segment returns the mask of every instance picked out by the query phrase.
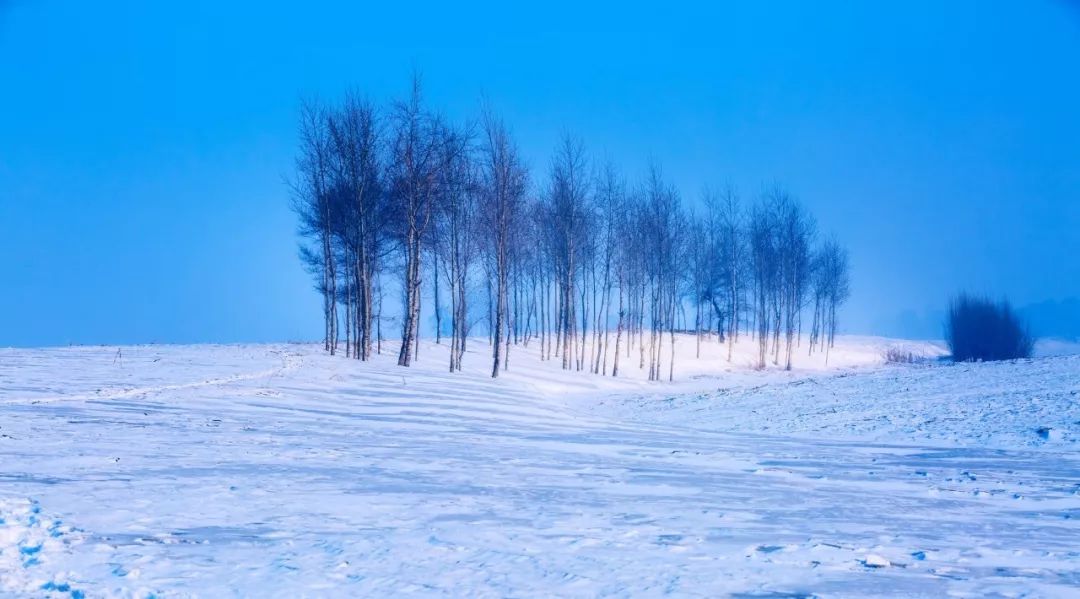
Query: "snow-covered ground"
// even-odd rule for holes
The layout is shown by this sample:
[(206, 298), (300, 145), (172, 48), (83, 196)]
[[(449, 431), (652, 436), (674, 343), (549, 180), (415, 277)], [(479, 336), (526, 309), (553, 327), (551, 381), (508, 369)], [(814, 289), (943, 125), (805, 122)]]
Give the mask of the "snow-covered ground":
[[(446, 373), (446, 348), (425, 342), (415, 368), (398, 368), (390, 352), (367, 364), (327, 355), (308, 345), (88, 347), (0, 351), (0, 596), (184, 596), (702, 596), (1077, 596), (1080, 583), (1080, 358), (1056, 346), (1055, 356), (1003, 364), (947, 365), (933, 359), (943, 352), (931, 344), (848, 337), (824, 360), (799, 354), (794, 372), (751, 370), (754, 347), (744, 340), (728, 364), (726, 349), (708, 341), (697, 359), (694, 339), (680, 337), (674, 384), (644, 382), (634, 355), (622, 357), (625, 379), (562, 372), (556, 363), (537, 360), (535, 349), (512, 352), (507, 376), (489, 379), (486, 342), (474, 342), (463, 374)], [(890, 346), (928, 358), (913, 365), (885, 365), (882, 357)]]

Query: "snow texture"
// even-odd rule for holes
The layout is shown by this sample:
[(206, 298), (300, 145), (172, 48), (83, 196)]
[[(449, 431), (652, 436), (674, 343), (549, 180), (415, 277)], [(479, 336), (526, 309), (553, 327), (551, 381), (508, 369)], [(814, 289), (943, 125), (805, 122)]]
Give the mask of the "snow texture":
[[(446, 374), (446, 348), (424, 342), (416, 368), (397, 368), (392, 347), (368, 364), (331, 356), (310, 345), (79, 347), (0, 352), (0, 595), (64, 597), (306, 596), (655, 597), (1076, 596), (1080, 583), (1080, 357), (1055, 346), (1054, 357), (994, 364), (945, 364), (936, 345), (843, 337), (829, 357), (800, 355), (794, 372), (750, 369), (755, 348), (744, 339), (729, 365), (725, 348), (710, 340), (696, 359), (694, 339), (681, 336), (675, 383), (646, 383), (633, 354), (623, 360), (625, 379), (564, 372), (529, 349), (512, 349), (507, 376), (490, 380), (487, 343), (473, 339), (463, 374)], [(926, 359), (911, 365), (886, 365), (885, 351), (897, 345)]]

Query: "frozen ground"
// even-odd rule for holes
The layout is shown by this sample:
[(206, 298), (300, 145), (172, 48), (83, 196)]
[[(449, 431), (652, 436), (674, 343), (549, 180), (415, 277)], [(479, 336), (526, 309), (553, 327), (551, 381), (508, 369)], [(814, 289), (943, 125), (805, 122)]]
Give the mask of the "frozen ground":
[[(567, 373), (524, 352), (511, 353), (511, 374), (495, 382), (485, 376), (487, 344), (476, 343), (461, 375), (445, 374), (445, 349), (425, 343), (416, 369), (400, 369), (385, 355), (369, 365), (323, 355), (318, 347), (291, 345), (88, 347), (0, 351), (0, 596), (108, 596), (608, 596), (1076, 596), (1080, 587), (1080, 358), (1066, 354), (1015, 363), (967, 365), (881, 365), (883, 351), (895, 341), (844, 337), (829, 361), (800, 357), (796, 372), (750, 371), (751, 345), (741, 344), (731, 365), (714, 342), (695, 360), (693, 339), (683, 338), (674, 384), (648, 384), (633, 367), (624, 381)], [(928, 344), (904, 346), (927, 357), (941, 352)]]

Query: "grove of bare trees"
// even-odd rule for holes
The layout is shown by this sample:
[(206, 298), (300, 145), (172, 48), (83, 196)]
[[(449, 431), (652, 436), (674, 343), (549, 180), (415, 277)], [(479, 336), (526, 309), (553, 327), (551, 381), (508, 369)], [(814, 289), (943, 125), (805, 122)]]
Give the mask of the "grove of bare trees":
[[(399, 333), (398, 364), (407, 367), (416, 361), (425, 310), (433, 324), (436, 343), (449, 331), (449, 371), (460, 371), (467, 343), (478, 343), (476, 333), (487, 333), (493, 378), (511, 367), (510, 351), (534, 351), (544, 360), (557, 360), (564, 369), (613, 376), (634, 365), (654, 380), (674, 379), (676, 332), (693, 333), (698, 347), (711, 338), (725, 345), (729, 362), (738, 336), (749, 336), (757, 343), (756, 365), (791, 367), (808, 315), (806, 351), (829, 352), (838, 330), (838, 310), (850, 293), (847, 252), (832, 238), (821, 239), (814, 216), (786, 190), (775, 185), (747, 203), (733, 187), (706, 191), (689, 208), (655, 163), (638, 182), (628, 181), (610, 161), (595, 160), (575, 136), (562, 135), (546, 171), (530, 171), (507, 124), (486, 109), (478, 122), (453, 124), (425, 106), (418, 78), (406, 98), (383, 109), (354, 93), (331, 105), (306, 101), (300, 111), (300, 145), (290, 189), (302, 239), (300, 254), (322, 298), (325, 351), (365, 360), (382, 351), (384, 324)], [(400, 308), (389, 317), (382, 311), (387, 290), (399, 292)]]

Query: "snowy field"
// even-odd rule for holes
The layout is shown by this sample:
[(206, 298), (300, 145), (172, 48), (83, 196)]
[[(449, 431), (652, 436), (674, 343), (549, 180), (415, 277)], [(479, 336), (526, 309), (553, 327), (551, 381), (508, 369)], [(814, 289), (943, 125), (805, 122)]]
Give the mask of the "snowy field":
[[(675, 383), (646, 383), (631, 357), (625, 380), (562, 371), (528, 351), (512, 350), (507, 376), (490, 380), (486, 342), (475, 341), (461, 374), (449, 375), (445, 348), (425, 343), (417, 367), (403, 370), (388, 353), (369, 364), (324, 355), (318, 346), (301, 345), (81, 347), (0, 352), (0, 595), (85, 597), (302, 596), (635, 597), (673, 596), (806, 597), (926, 596), (1077, 597), (1080, 589), (1080, 359), (1061, 344), (1030, 362), (952, 366), (932, 360), (942, 352), (933, 345), (842, 337), (827, 367), (820, 356), (799, 355), (795, 372), (751, 370), (752, 344), (742, 342), (731, 364), (714, 340), (695, 358), (695, 341), (681, 337)], [(888, 346), (929, 358), (913, 365), (884, 365)]]

